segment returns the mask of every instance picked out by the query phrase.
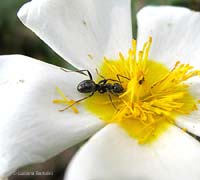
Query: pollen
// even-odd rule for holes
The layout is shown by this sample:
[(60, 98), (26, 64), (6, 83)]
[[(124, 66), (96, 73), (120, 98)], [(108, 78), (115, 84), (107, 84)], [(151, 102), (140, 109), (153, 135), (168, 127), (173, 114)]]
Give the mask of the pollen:
[(185, 81), (195, 76), (200, 76), (200, 70), (195, 70), (190, 64), (183, 64), (178, 60), (171, 69), (168, 68), (162, 64), (150, 59), (148, 55), (152, 42), (151, 36), (148, 41), (144, 45), (141, 51), (137, 52), (136, 47), (136, 41), (133, 40), (131, 49), (129, 49), (127, 57), (120, 52), (118, 60), (105, 57), (99, 73), (100, 74), (107, 79), (113, 79), (121, 83), (125, 91), (119, 95), (111, 94), (111, 100), (107, 94), (103, 94), (96, 93), (90, 98), (83, 102), (84, 106), (91, 112), (97, 115), (101, 119), (107, 123), (116, 123), (120, 126), (133, 138), (142, 144), (151, 142), (158, 138), (169, 126), (175, 123), (175, 118), (180, 115), (189, 115), (192, 111), (197, 110), (197, 103), (200, 103), (189, 93), (189, 85), (186, 84)]

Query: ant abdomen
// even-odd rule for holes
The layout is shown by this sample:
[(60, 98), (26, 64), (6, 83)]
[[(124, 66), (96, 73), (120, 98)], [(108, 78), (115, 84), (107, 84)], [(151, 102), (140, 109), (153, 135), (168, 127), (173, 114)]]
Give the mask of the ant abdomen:
[(90, 80), (85, 80), (81, 82), (80, 82), (77, 87), (77, 90), (81, 93), (92, 93), (96, 91), (96, 85), (94, 81)]

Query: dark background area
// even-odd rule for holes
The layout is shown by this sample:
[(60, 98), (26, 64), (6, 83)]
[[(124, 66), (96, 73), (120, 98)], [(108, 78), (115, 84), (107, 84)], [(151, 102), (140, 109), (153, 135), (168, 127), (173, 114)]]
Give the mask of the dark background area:
[[(56, 54), (44, 43), (33, 33), (22, 24), (18, 19), (16, 15), (18, 10), (27, 0), (1, 0), (0, 3), (0, 55), (7, 54), (21, 54), (29, 56), (46, 62), (64, 67), (72, 68), (71, 66), (60, 57)], [(26, 167), (22, 168), (15, 174), (8, 179), (12, 180), (59, 180), (63, 179), (64, 172), (68, 164), (70, 159), (80, 146), (81, 145), (77, 145), (77, 146), (69, 149), (55, 157), (44, 163), (33, 165)], [(138, 9), (149, 4), (154, 5), (168, 5), (188, 7), (189, 8), (200, 12), (200, 0), (136, 0), (132, 2), (132, 10), (133, 30), (134, 28), (133, 36), (136, 37), (136, 20), (135, 15)], [(38, 175), (41, 173), (46, 173), (46, 175)], [(25, 173), (31, 174), (26, 176)], [(32, 172), (35, 175), (31, 175)]]

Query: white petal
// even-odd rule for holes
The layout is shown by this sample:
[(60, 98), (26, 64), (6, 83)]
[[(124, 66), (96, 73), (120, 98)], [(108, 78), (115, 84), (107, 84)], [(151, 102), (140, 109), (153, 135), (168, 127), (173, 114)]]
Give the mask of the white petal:
[(7, 176), (17, 168), (30, 163), (40, 162), (44, 161), (71, 146), (89, 137), (103, 126), (103, 123), (95, 117), (88, 113), (82, 108), (78, 107), (80, 112), (76, 114), (70, 109), (64, 112), (58, 112), (62, 107), (52, 103), (52, 100), (59, 97), (55, 90), (56, 86), (60, 87), (66, 94), (70, 98), (76, 99), (80, 98), (79, 92), (77, 94), (76, 86), (78, 82), (86, 78), (87, 77), (77, 73), (67, 73), (63, 71), (58, 67), (51, 65), (24, 56), (15, 55), (11, 56), (0, 56), (0, 114), (1, 118), (0, 125), (0, 176)]
[[(197, 108), (198, 106), (198, 110), (193, 111), (191, 114), (177, 117), (176, 119), (176, 123), (179, 127), (184, 128), (191, 133), (200, 137), (200, 106), (198, 103)], [(187, 83), (189, 85), (189, 89), (192, 95), (195, 99), (200, 100), (200, 90), (199, 92), (200, 86), (200, 79), (199, 77), (195, 77), (188, 80)]]
[[(131, 23), (130, 0), (63, 0), (58, 1), (52, 0), (45, 1), (33, 0), (25, 4), (18, 13), (19, 17), (24, 24), (32, 30), (43, 40), (60, 55), (69, 62), (81, 69), (95, 69), (101, 62), (103, 56), (113, 57), (118, 56), (118, 51), (126, 52), (131, 45), (132, 32), (131, 29)], [(87, 54), (91, 54), (93, 58), (91, 60)]]
[(191, 94), (194, 98), (198, 100), (199, 98), (200, 100), (200, 90), (199, 92), (200, 88), (200, 77), (198, 76), (191, 78), (186, 81), (185, 83), (189, 86), (189, 90)]
[(199, 108), (200, 110), (200, 104), (198, 107), (198, 110), (193, 112), (189, 115), (181, 116), (176, 118), (176, 124), (180, 127), (185, 129), (189, 132), (195, 135), (200, 137), (200, 112)]
[(150, 52), (150, 58), (164, 63), (169, 67), (172, 68), (177, 60), (179, 60), (184, 63), (189, 63), (197, 68), (200, 68), (200, 48), (199, 44), (200, 40), (200, 13), (192, 11), (188, 9), (179, 7), (162, 6), (160, 7), (146, 7), (139, 11), (137, 16), (138, 24), (138, 48), (142, 49), (141, 48), (143, 44), (148, 38), (148, 36), (152, 36), (153, 40), (152, 46)]
[(190, 179), (195, 180), (199, 180), (200, 176), (199, 166), (200, 166), (200, 143), (193, 138), (174, 126), (168, 129), (157, 141), (150, 145), (140, 145), (134, 140), (128, 136), (126, 132), (116, 125), (108, 125), (91, 138), (87, 144), (80, 150), (72, 161), (67, 174), (66, 172), (65, 180), (92, 180), (96, 179), (123, 180), (177, 180), (186, 180)]

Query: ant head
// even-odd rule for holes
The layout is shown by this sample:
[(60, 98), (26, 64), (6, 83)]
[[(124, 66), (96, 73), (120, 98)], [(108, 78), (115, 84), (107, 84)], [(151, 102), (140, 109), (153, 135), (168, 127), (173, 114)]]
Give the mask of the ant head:
[(113, 86), (113, 92), (116, 93), (123, 93), (124, 91), (124, 89), (121, 84), (117, 83), (116, 82)]

